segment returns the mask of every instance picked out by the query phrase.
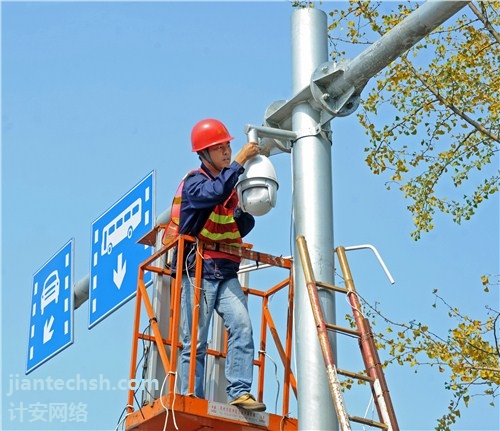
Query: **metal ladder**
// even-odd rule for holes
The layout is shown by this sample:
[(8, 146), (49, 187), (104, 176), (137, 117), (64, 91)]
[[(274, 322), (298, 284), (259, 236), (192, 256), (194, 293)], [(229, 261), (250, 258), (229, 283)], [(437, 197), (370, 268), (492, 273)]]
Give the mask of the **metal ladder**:
[[(336, 251), (343, 275), (346, 288), (339, 287), (321, 282), (315, 280), (305, 238), (299, 235), (297, 242), (315, 322), (329, 382), (330, 390), (340, 426), (342, 431), (351, 431), (351, 421), (389, 431), (399, 431), (399, 429), (380, 361), (369, 322), (361, 313), (361, 307), (348, 264), (344, 247), (338, 246)], [(347, 414), (343, 400), (341, 386), (338, 378), (339, 374), (355, 379), (363, 380), (370, 384), (374, 402), (378, 413), (379, 421)], [(357, 337), (365, 367), (366, 374), (363, 374), (337, 369), (332, 347), (328, 335), (329, 330)], [(324, 316), (318, 294), (318, 287), (346, 294), (350, 304), (357, 329), (346, 328), (325, 322)]]

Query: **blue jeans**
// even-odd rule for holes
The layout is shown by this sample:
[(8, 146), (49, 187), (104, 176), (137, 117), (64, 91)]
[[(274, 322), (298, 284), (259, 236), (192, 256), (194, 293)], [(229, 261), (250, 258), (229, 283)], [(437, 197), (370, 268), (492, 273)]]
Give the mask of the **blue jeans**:
[[(200, 398), (204, 398), (204, 385), (205, 363), (208, 333), (214, 310), (220, 315), (228, 332), (228, 348), (225, 366), (225, 373), (228, 384), (226, 388), (229, 402), (250, 391), (253, 377), (254, 345), (252, 327), (247, 305), (247, 299), (237, 278), (233, 278), (226, 280), (202, 280), (202, 287), (200, 298), (198, 337), (196, 360), (196, 371), (194, 391), (194, 395)], [(181, 393), (184, 395), (188, 394), (188, 385), (191, 339), (192, 318), (194, 295), (193, 279), (183, 274), (181, 298), (181, 313), (183, 337), (183, 346), (180, 361), (181, 385)]]

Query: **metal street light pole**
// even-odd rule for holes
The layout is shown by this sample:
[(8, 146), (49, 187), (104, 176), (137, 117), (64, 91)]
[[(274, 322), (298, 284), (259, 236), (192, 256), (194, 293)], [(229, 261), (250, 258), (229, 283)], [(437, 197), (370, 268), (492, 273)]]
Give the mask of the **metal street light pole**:
[[(311, 245), (310, 252), (313, 269), (318, 280), (333, 281), (334, 273), (332, 180), (331, 163), (331, 142), (323, 136), (313, 133), (303, 135), (294, 142), (292, 151), (294, 237), (302, 234)], [(295, 301), (295, 322), (298, 394), (298, 407), (299, 429), (332, 431), (338, 428), (338, 422), (330, 393), (329, 386), (315, 324), (302, 270), (300, 259), (294, 259)], [(292, 17), (292, 82), (294, 95), (308, 85), (314, 70), (328, 59), (327, 28), (326, 13), (317, 9), (308, 8), (295, 11)], [(292, 127), (293, 131), (315, 130), (320, 120), (320, 112), (308, 103), (299, 103), (292, 109)], [(320, 296), (326, 321), (335, 322), (333, 295), (327, 291), (321, 291)], [(296, 243), (294, 256), (299, 256)]]

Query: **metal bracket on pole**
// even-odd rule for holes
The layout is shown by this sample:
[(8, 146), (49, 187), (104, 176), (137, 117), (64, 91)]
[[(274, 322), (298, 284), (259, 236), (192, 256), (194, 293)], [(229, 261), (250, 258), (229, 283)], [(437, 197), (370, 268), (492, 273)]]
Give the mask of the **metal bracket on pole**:
[(249, 141), (258, 142), (262, 155), (268, 156), (284, 152), (290, 153), (294, 142), (306, 136), (315, 136), (323, 132), (320, 124), (318, 124), (314, 127), (305, 129), (298, 131), (291, 131), (278, 128), (263, 126), (258, 126), (247, 124), (244, 131), (247, 135)]
[(350, 115), (359, 107), (360, 101), (360, 95), (366, 83), (359, 85), (340, 86), (340, 90), (332, 91), (336, 87), (336, 83), (344, 79), (344, 73), (348, 68), (349, 62), (342, 61), (338, 63), (330, 62), (326, 62), (322, 64), (312, 73), (310, 84), (289, 100), (282, 100), (273, 102), (267, 109), (265, 116), (265, 123), (270, 126), (278, 127), (289, 130), (291, 129), (291, 115), (294, 107), (302, 103), (307, 103), (314, 107), (320, 114), (320, 122), (319, 127), (326, 125), (333, 117), (341, 117)]
[(361, 93), (370, 79), (423, 38), (469, 3), (471, 1), (452, 1), (428, 0), (372, 45), (352, 60), (335, 63), (327, 62), (320, 64), (312, 74), (309, 85), (299, 90), (291, 99), (275, 101), (267, 109), (265, 113), (265, 122), (267, 126), (277, 127), (288, 130), (292, 129), (291, 121), (293, 109), (300, 104), (307, 103), (320, 112), (320, 123), (325, 126), (332, 118), (350, 115), (359, 107)]
[(249, 141), (258, 142), (261, 154), (265, 156), (268, 156), (283, 152), (289, 153), (291, 150), (292, 144), (297, 138), (297, 133), (290, 131), (277, 128), (258, 126), (247, 124), (244, 131), (247, 135)]
[(341, 117), (350, 115), (357, 109), (360, 103), (360, 95), (362, 88), (357, 88), (353, 85), (348, 86), (339, 94), (333, 97), (334, 92), (335, 82), (343, 76), (348, 63), (342, 62), (338, 64), (333, 62), (325, 62), (312, 73), (310, 86), (312, 95), (315, 101), (319, 104), (322, 111), (326, 111), (322, 116), (322, 125), (334, 117)]
[(349, 251), (363, 249), (370, 249), (375, 255), (378, 261), (382, 267), (391, 284), (392, 284), (396, 283), (380, 255), (375, 247), (369, 244), (365, 244), (361, 245), (345, 247), (344, 246), (345, 251)]
[(278, 139), (283, 140), (296, 140), (298, 136), (298, 132), (284, 130), (277, 128), (268, 127), (262, 126), (258, 126), (247, 124), (245, 127), (245, 132), (248, 136), (249, 139), (257, 139), (259, 136), (264, 137), (269, 137)]

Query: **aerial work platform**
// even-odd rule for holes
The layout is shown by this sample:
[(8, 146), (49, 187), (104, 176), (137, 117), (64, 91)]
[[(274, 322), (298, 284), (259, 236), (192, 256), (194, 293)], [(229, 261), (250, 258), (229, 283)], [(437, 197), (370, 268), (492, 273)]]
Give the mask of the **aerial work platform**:
[[(241, 248), (215, 244), (197, 242), (197, 255), (195, 285), (201, 285), (202, 248), (215, 248), (241, 257), (246, 262), (254, 262), (259, 268), (272, 267), (284, 268), (286, 274), (285, 278), (265, 291), (243, 286), (244, 293), (261, 301), (260, 322), (254, 322), (254, 332), (260, 338), (256, 342), (256, 357), (254, 361), (256, 376), (254, 384), (256, 398), (260, 401), (264, 398), (267, 339), (270, 334), (281, 361), (282, 376), (279, 383), (282, 414), (249, 411), (221, 402), (180, 395), (178, 391), (177, 372), (179, 351), (182, 346), (179, 340), (181, 278), (171, 278), (171, 269), (161, 258), (167, 255), (175, 246), (179, 249), (177, 267), (181, 271), (184, 263), (182, 259), (185, 247), (198, 240), (186, 235), (178, 235), (140, 265), (136, 301), (130, 373), (130, 380), (139, 381), (138, 369), (141, 353), (139, 345), (154, 344), (165, 374), (159, 382), (161, 386), (158, 398), (141, 403), (137, 398), (137, 390), (129, 389), (127, 413), (125, 420), (125, 430), (183, 430), (246, 430), (294, 431), (298, 429), (297, 420), (288, 416), (290, 392), (294, 392), (296, 398), (296, 380), (291, 370), (293, 311), (293, 284), (291, 275), (292, 265), (291, 259), (253, 251), (248, 244)], [(156, 313), (144, 282), (145, 272), (153, 272), (157, 277), (169, 279), (170, 316), (161, 316)], [(283, 344), (270, 311), (269, 299), (281, 290), (286, 299), (279, 304), (287, 321)], [(209, 347), (206, 356), (224, 362), (227, 352), (226, 339), (219, 350)], [(149, 334), (140, 330), (141, 310), (145, 310), (150, 329)], [(193, 309), (193, 340), (197, 339), (198, 306)], [(141, 240), (143, 244), (154, 243), (155, 232)], [(159, 323), (160, 319), (168, 320), (168, 330), (161, 332)], [(191, 353), (191, 376), (195, 375), (194, 347)], [(193, 392), (195, 378), (191, 378), (188, 384), (189, 392)], [(195, 305), (200, 299), (199, 293), (195, 297)]]

